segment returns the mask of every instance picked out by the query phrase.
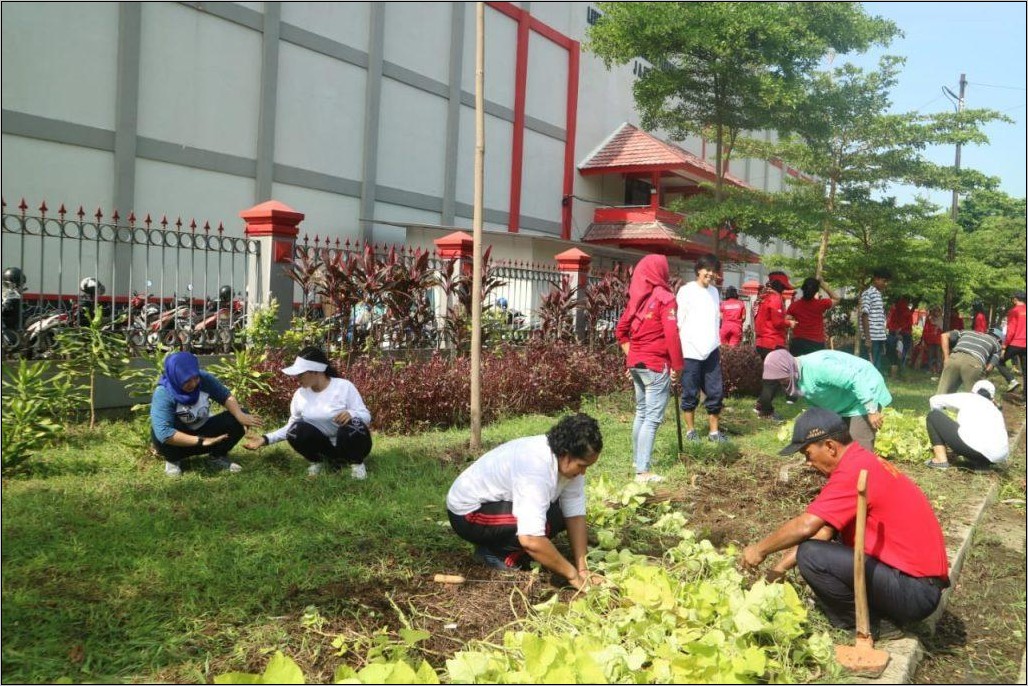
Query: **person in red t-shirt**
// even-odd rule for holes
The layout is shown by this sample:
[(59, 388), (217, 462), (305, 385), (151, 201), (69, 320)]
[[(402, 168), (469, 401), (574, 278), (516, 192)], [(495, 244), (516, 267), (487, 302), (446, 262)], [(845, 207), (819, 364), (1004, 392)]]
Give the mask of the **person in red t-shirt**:
[[(806, 278), (801, 286), (802, 297), (793, 301), (785, 315), (795, 321), (789, 351), (794, 357), (825, 349), (824, 313), (839, 302), (839, 298), (822, 279), (814, 277)], [(822, 288), (829, 297), (825, 298), (816, 297)]]
[(950, 324), (949, 325), (948, 330), (964, 330), (965, 326), (964, 322), (958, 310), (954, 307), (951, 312)]
[(932, 306), (923, 324), (922, 341), (927, 366), (932, 374), (940, 374), (942, 365), (941, 338), (942, 333), (941, 324), (942, 311), (940, 307)]
[(972, 306), (973, 308), (973, 314), (972, 327), (973, 331), (981, 333), (987, 333), (989, 327), (987, 315), (986, 316), (984, 305), (981, 301), (975, 301)]
[(746, 305), (739, 298), (737, 289), (733, 286), (728, 286), (724, 292), (724, 297), (720, 305), (721, 320), (720, 333), (721, 344), (731, 347), (739, 346), (742, 342), (743, 326), (746, 315)]
[(615, 329), (616, 337), (626, 355), (626, 363), (635, 389), (636, 413), (632, 435), (636, 481), (661, 481), (662, 477), (650, 472), (650, 462), (656, 432), (663, 420), (672, 385), (683, 368), (684, 363), (677, 323), (677, 304), (669, 282), (669, 267), (667, 258), (662, 255), (647, 255), (635, 266), (630, 283), (627, 306)]
[(912, 337), (912, 332), (916, 299), (912, 307), (905, 296), (900, 296), (890, 309), (888, 313), (886, 322), (887, 334), (887, 349), (892, 362), (901, 368), (905, 366), (913, 344)]
[[(1006, 321), (1006, 331), (1003, 344), (1003, 354), (997, 370), (1008, 383), (1008, 391), (1013, 392), (1019, 385), (1022, 390), (1022, 401), (1026, 400), (1026, 391), (1028, 391), (1028, 381), (1025, 377), (1028, 339), (1028, 317), (1026, 317), (1026, 293), (1022, 291), (1012, 295), (1013, 307), (1008, 311)], [(1022, 378), (1019, 382), (1007, 366), (1007, 360), (1017, 359), (1021, 368)]]
[[(785, 317), (782, 293), (787, 290), (793, 290), (793, 286), (789, 283), (787, 275), (782, 272), (771, 272), (754, 308), (755, 345), (762, 362), (772, 350), (786, 348), (786, 334), (797, 322)], [(783, 423), (783, 418), (774, 410), (773, 401), (781, 386), (776, 382), (763, 381), (761, 393), (753, 410), (763, 419), (769, 419), (776, 423)]]
[(758, 543), (747, 546), (742, 553), (742, 564), (756, 568), (773, 552), (790, 549), (766, 575), (771, 580), (778, 580), (795, 565), (815, 594), (832, 625), (850, 630), (855, 626), (853, 556), (857, 509), (857, 481), (860, 471), (868, 472), (865, 554), (868, 601), (872, 633), (877, 639), (885, 628), (883, 619), (902, 626), (927, 618), (937, 609), (943, 589), (949, 585), (947, 553), (940, 524), (924, 492), (895, 466), (852, 441), (842, 417), (824, 408), (812, 408), (796, 419), (792, 443), (780, 452), (784, 455), (802, 451), (810, 465), (829, 479), (803, 514), (791, 519)]

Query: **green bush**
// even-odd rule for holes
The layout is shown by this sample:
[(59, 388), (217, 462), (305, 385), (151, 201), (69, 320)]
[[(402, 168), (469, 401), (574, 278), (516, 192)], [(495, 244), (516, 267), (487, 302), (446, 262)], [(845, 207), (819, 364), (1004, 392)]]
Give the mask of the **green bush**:
[(2, 418), (3, 430), (0, 434), (2, 445), (2, 469), (5, 476), (21, 470), (36, 451), (48, 445), (58, 434), (60, 426), (51, 419), (50, 408), (53, 401), (52, 390), (52, 381), (46, 378), (44, 363), (31, 363), (21, 359), (14, 371), (5, 370), (2, 382)]

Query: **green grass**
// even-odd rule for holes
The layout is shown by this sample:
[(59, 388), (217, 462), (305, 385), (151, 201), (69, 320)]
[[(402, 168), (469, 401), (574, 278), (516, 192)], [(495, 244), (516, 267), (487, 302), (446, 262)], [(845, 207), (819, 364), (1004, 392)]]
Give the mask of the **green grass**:
[[(466, 430), (433, 432), (411, 437), (376, 436), (367, 482), (352, 481), (346, 473), (305, 479), (305, 462), (283, 444), (254, 453), (237, 448), (233, 455), (245, 468), (239, 475), (188, 469), (180, 479), (165, 478), (161, 461), (147, 454), (145, 421), (102, 423), (94, 433), (73, 428), (64, 444), (37, 458), (32, 476), (8, 480), (3, 487), (3, 682), (49, 682), (64, 676), (80, 681), (139, 681), (170, 673), (183, 680), (209, 681), (208, 661), (243, 652), (246, 645), (264, 648), (281, 643), (284, 629), (271, 620), (315, 605), (324, 617), (358, 613), (362, 609), (354, 589), (369, 587), (383, 589), (439, 570), (439, 559), (469, 550), (448, 528), (444, 500), (450, 484), (469, 459)], [(657, 440), (653, 467), (675, 484), (686, 484), (693, 474), (720, 469), (741, 470), (778, 452), (775, 430), (752, 414), (752, 398), (728, 401), (722, 423), (739, 436), (726, 451), (697, 448), (689, 460), (679, 461), (672, 405)], [(631, 478), (632, 397), (624, 393), (584, 402), (582, 409), (600, 419), (606, 448), (594, 471), (620, 481)], [(483, 441), (487, 448), (516, 437), (546, 432), (554, 418), (534, 415), (508, 419), (484, 428)], [(899, 408), (924, 410), (931, 389), (925, 378), (890, 384)], [(936, 497), (961, 501), (967, 497), (965, 480), (934, 473), (924, 475)], [(779, 402), (786, 417), (797, 415), (804, 405)], [(753, 528), (768, 531), (777, 522), (757, 521)]]

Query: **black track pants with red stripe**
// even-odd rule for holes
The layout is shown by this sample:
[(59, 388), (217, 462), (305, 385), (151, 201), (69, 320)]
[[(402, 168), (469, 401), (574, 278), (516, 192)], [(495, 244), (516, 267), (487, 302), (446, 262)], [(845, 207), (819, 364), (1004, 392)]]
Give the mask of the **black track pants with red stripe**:
[[(512, 513), (513, 503), (508, 500), (483, 504), (478, 510), (466, 515), (458, 515), (448, 510), (449, 520), (453, 529), (458, 536), (472, 543), (485, 546), (498, 556), (504, 558), (520, 556), (524, 551), (517, 538), (517, 519)], [(551, 538), (565, 530), (565, 521), (558, 501), (551, 504), (547, 512), (546, 537)]]

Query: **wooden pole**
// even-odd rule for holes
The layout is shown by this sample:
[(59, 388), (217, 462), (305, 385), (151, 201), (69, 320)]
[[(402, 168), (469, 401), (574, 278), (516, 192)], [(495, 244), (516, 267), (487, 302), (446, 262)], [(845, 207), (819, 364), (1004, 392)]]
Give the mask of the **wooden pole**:
[(471, 427), (470, 448), (473, 452), (481, 450), (481, 346), (482, 342), (481, 319), (481, 285), (483, 265), (482, 239), (484, 192), (484, 156), (485, 152), (484, 131), (484, 29), (485, 2), (476, 2), (476, 86), (475, 105), (476, 139), (474, 173), (473, 244), (472, 294), (471, 377), (470, 421)]

